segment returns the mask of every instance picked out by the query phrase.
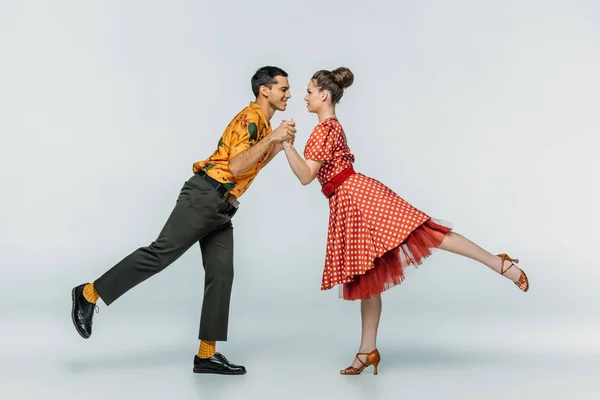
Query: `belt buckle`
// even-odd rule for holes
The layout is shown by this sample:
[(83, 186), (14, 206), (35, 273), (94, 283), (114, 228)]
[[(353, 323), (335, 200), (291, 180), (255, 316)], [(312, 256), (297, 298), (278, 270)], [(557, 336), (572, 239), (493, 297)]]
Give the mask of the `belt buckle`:
[(230, 204), (236, 208), (239, 206), (239, 202), (236, 197), (229, 192), (230, 191), (227, 191), (224, 196), (225, 199), (228, 204)]

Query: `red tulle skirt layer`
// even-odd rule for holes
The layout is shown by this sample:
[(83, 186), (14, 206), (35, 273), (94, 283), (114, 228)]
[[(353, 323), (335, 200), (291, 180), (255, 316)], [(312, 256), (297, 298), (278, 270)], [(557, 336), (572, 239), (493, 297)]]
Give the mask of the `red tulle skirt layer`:
[(374, 260), (374, 267), (362, 275), (355, 276), (351, 282), (342, 285), (341, 296), (346, 300), (352, 300), (367, 299), (401, 283), (404, 279), (404, 269), (411, 265), (416, 266), (422, 264), (425, 258), (431, 255), (433, 250), (439, 247), (445, 237), (452, 229), (429, 219), (417, 228), (397, 247), (387, 252), (382, 256)]

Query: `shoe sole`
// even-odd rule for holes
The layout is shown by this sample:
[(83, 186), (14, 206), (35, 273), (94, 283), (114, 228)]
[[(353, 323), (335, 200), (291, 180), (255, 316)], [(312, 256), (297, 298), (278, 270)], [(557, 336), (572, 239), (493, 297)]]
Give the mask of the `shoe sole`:
[(193, 371), (195, 373), (218, 374), (225, 375), (242, 375), (246, 373), (247, 371), (234, 372), (228, 371), (219, 371), (208, 369), (203, 369), (195, 368), (194, 366)]
[(77, 332), (82, 338), (87, 339), (91, 336), (86, 335), (82, 332), (80, 330), (76, 322), (75, 315), (75, 305), (76, 303), (75, 298), (75, 294), (76, 288), (72, 288), (72, 310), (71, 315), (73, 324)]

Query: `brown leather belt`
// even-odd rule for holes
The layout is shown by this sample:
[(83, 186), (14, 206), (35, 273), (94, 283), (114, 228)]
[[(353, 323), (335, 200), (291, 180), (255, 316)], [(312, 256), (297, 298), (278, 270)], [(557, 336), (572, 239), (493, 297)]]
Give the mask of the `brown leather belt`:
[(217, 190), (224, 198), (227, 202), (229, 204), (236, 208), (239, 206), (239, 202), (235, 196), (229, 192), (229, 190), (223, 185), (208, 175), (203, 171), (199, 171), (197, 174), (203, 178), (207, 182)]

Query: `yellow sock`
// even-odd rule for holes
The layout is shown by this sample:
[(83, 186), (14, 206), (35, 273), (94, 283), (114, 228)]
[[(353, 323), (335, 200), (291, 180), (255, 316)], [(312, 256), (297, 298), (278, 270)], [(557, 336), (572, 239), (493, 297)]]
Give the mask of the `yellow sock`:
[(216, 341), (209, 341), (201, 340), (198, 353), (198, 357), (201, 358), (209, 358), (213, 356), (216, 352)]
[(89, 283), (84, 286), (83, 293), (84, 298), (89, 302), (94, 304), (98, 301), (99, 295), (95, 289), (93, 283)]

